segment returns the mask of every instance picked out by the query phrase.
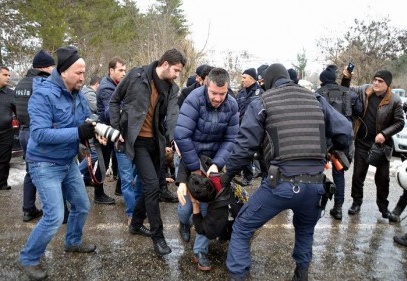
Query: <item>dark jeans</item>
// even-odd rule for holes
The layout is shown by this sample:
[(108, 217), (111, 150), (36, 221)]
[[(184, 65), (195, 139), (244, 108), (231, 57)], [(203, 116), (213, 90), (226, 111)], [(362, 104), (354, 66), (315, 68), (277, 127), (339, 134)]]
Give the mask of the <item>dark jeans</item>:
[(111, 164), (112, 171), (112, 175), (116, 177), (118, 176), (118, 165), (116, 155), (116, 150), (115, 152), (114, 147), (112, 147), (111, 157), (112, 165)]
[[(355, 144), (354, 167), (353, 171), (351, 196), (352, 196), (354, 203), (361, 205), (363, 202), (363, 189), (364, 183), (367, 173), (369, 166), (366, 162), (368, 151), (370, 148), (370, 146), (356, 139)], [(390, 163), (385, 158), (380, 165), (376, 167), (375, 177), (374, 178), (377, 192), (376, 201), (380, 212), (386, 212), (388, 208), (389, 201), (387, 200), (389, 193), (389, 171)]]
[(268, 185), (267, 181), (263, 181), (260, 186), (253, 194), (240, 210), (233, 226), (232, 236), (229, 245), (227, 256), (226, 265), (230, 273), (234, 276), (242, 278), (247, 275), (251, 265), (251, 252), (250, 250), (252, 237), (256, 230), (260, 228), (266, 223), (284, 210), (291, 209), (293, 212), (293, 221), (295, 236), (294, 241), (294, 248), (292, 256), (296, 262), (297, 265), (304, 268), (309, 266), (312, 259), (312, 250), (314, 230), (316, 224), (320, 217), (321, 209), (317, 206), (324, 191), (322, 184), (301, 184), (295, 189), (293, 184), (288, 182), (280, 182), (277, 187), (272, 188)]
[[(113, 148), (113, 143), (109, 142), (108, 141), (107, 145), (95, 144), (95, 146), (99, 145), (100, 146), (102, 151), (105, 168), (108, 169)], [(94, 186), (94, 196), (97, 197), (101, 196), (106, 193), (104, 193), (104, 187), (102, 182), (101, 184), (97, 185)], [(100, 168), (100, 165), (98, 165), (95, 174), (96, 179), (101, 182), (102, 176)]]
[(163, 231), (163, 225), (160, 212), (159, 203), (159, 179), (162, 166), (160, 162), (160, 154), (157, 143), (151, 138), (146, 138), (138, 137), (134, 145), (135, 153), (134, 162), (137, 168), (138, 175), (141, 179), (142, 185), (142, 193), (136, 204), (133, 214), (132, 221), (132, 225), (139, 228), (143, 223), (147, 215), (150, 224), (150, 228), (152, 235), (153, 242), (156, 242), (159, 238), (164, 238)]
[[(36, 210), (35, 202), (36, 198), (36, 194), (37, 190), (35, 186), (32, 181), (30, 174), (28, 172), (28, 164), (26, 161), (26, 173), (24, 178), (23, 189), (23, 211), (26, 212), (31, 212), (35, 210)], [(23, 151), (23, 155), (24, 159), (26, 154), (27, 146), (30, 135), (30, 133), (29, 128), (25, 127), (27, 128), (21, 128), (19, 131), (19, 140), (21, 147)]]
[(0, 186), (7, 186), (8, 184), (8, 179), (10, 166), (10, 162), (12, 153), (13, 133), (13, 131), (11, 127), (10, 126), (10, 129), (0, 131)]
[(345, 187), (345, 172), (344, 170), (338, 171), (333, 167), (332, 168), (332, 177), (336, 187), (336, 191), (334, 197), (334, 203), (335, 207), (342, 207), (343, 203), (344, 203)]

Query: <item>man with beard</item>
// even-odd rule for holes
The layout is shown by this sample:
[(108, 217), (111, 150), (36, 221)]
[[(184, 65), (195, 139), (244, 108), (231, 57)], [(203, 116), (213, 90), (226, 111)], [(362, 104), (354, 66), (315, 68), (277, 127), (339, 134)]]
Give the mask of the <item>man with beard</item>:
[[(136, 204), (129, 229), (131, 233), (152, 237), (155, 252), (159, 255), (167, 255), (172, 251), (167, 244), (163, 232), (163, 226), (159, 206), (159, 180), (161, 167), (165, 159), (166, 133), (173, 141), (173, 131), (178, 113), (177, 96), (179, 88), (173, 81), (178, 78), (186, 63), (186, 59), (182, 53), (175, 49), (170, 49), (165, 52), (159, 60), (145, 66), (133, 68), (126, 76), (117, 87), (110, 102), (110, 121), (113, 128), (120, 130), (121, 134), (119, 140), (124, 151), (134, 162), (142, 183), (142, 194)], [(150, 224), (150, 230), (143, 225), (146, 215)]]

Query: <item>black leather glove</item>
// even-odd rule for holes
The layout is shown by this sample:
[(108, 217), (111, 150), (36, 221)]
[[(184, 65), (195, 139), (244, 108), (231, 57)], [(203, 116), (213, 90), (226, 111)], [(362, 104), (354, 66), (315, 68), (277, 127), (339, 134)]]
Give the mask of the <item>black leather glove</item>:
[(225, 173), (220, 176), (220, 178), (221, 184), (223, 188), (230, 186), (231, 180), (234, 178), (230, 176), (226, 173)]
[(94, 136), (95, 132), (95, 126), (91, 123), (86, 122), (78, 126), (78, 132), (79, 138), (84, 140), (85, 139), (90, 139)]

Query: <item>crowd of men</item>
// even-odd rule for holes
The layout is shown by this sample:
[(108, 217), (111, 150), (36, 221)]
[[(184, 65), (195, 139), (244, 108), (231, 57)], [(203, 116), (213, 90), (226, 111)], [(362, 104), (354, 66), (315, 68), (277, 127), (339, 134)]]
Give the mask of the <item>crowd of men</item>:
[[(324, 208), (322, 197), (332, 195), (335, 199), (330, 214), (335, 220), (341, 220), (345, 191), (344, 173), (349, 165), (331, 168), (336, 191), (327, 188), (325, 169), (327, 161), (336, 161), (338, 153), (346, 157), (338, 159), (349, 163), (354, 160), (351, 194), (354, 201), (347, 214), (358, 215), (363, 202), (363, 187), (369, 164), (365, 161), (373, 144), (392, 147), (392, 136), (403, 129), (405, 119), (400, 98), (391, 93), (392, 74), (386, 70), (377, 71), (368, 85), (350, 86), (352, 72), (344, 68), (339, 85), (337, 67), (331, 64), (320, 74), (321, 86), (315, 93), (299, 85), (297, 72), (278, 63), (247, 69), (242, 72), (242, 87), (236, 94), (231, 91), (229, 73), (224, 69), (207, 65), (198, 66), (191, 84), (181, 90), (175, 82), (180, 75), (187, 61), (183, 53), (176, 49), (169, 49), (157, 60), (147, 65), (134, 67), (127, 72), (125, 61), (117, 56), (109, 61), (107, 77), (92, 77), (89, 86), (85, 87), (86, 62), (75, 47), (63, 46), (56, 51), (56, 60), (43, 49), (34, 56), (32, 67), (13, 92), (9, 87), (10, 69), (0, 66), (0, 93), (2, 114), (0, 120), (0, 190), (11, 190), (7, 182), (13, 135), (13, 120), (19, 120), (19, 136), (26, 164), (23, 193), (23, 222), (39, 219), (20, 253), (19, 265), (32, 280), (43, 280), (49, 275), (40, 260), (49, 244), (63, 223), (67, 223), (64, 247), (66, 252), (88, 253), (95, 251), (96, 245), (83, 238), (83, 229), (91, 205), (84, 185), (94, 185), (94, 202), (98, 204), (115, 204), (115, 200), (104, 192), (104, 180), (109, 162), (116, 158), (118, 176), (116, 194), (124, 197), (129, 233), (151, 237), (156, 255), (163, 256), (172, 252), (166, 241), (159, 205), (160, 200), (178, 202), (179, 230), (181, 239), (189, 242), (192, 223), (197, 231), (193, 248), (194, 259), (199, 270), (211, 271), (211, 263), (208, 254), (210, 228), (205, 230), (214, 202), (238, 185), (251, 185), (253, 177), (261, 176), (261, 183), (235, 217), (231, 232), (226, 264), (231, 280), (244, 280), (249, 277), (251, 264), (250, 245), (254, 232), (282, 211), (292, 209), (295, 234), (293, 255), (296, 265), (292, 280), (308, 281), (308, 270), (311, 262), (314, 230)], [(384, 218), (397, 223), (407, 203), (403, 196), (393, 211), (389, 210), (389, 158), (387, 154), (376, 167), (375, 178), (378, 208)], [(166, 183), (167, 163), (165, 155), (174, 150), (174, 162), (178, 196), (171, 194)], [(191, 192), (191, 179), (197, 179), (206, 194)], [(78, 166), (79, 144), (85, 145), (89, 152)], [(397, 236), (395, 241), (407, 247), (407, 236)], [(95, 175), (87, 165), (99, 161)], [(41, 209), (35, 205), (37, 192), (41, 202)]]

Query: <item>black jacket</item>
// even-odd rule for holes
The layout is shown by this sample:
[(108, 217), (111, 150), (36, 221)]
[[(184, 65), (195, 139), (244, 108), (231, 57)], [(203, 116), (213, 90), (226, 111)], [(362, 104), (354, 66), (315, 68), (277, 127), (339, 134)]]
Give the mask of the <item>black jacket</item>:
[(33, 68), (28, 70), (26, 76), (20, 80), (15, 89), (15, 99), (16, 109), (18, 113), (18, 119), (20, 126), (29, 126), (30, 122), (28, 111), (28, 101), (32, 94), (33, 90), (33, 79), (37, 77), (42, 77), (46, 78), (50, 76), (50, 73), (45, 72), (38, 69)]
[(195, 214), (193, 216), (193, 221), (195, 229), (198, 234), (205, 235), (208, 239), (212, 239), (219, 238), (223, 240), (229, 240), (231, 236), (232, 226), (237, 215), (240, 209), (243, 205), (243, 203), (239, 202), (234, 195), (232, 188), (229, 186), (222, 189), (217, 195), (214, 201), (213, 201), (208, 204), (208, 209), (206, 217), (202, 217), (201, 213)]
[[(110, 123), (113, 128), (120, 130), (125, 140), (125, 152), (132, 160), (134, 157), (134, 145), (137, 138), (144, 123), (149, 109), (151, 96), (151, 87), (150, 83), (153, 79), (152, 74), (156, 67), (158, 62), (156, 61), (146, 66), (133, 68), (122, 80), (116, 88), (110, 101)], [(169, 94), (164, 96), (160, 95), (153, 117), (155, 138), (158, 142), (160, 155), (161, 164), (165, 159), (166, 133), (171, 141), (173, 138), (173, 134), (179, 109), (177, 103), (177, 95), (179, 88), (175, 83), (172, 83), (171, 89)], [(120, 106), (123, 101), (123, 107)]]
[(201, 86), (198, 82), (194, 82), (193, 84), (189, 86), (182, 89), (177, 102), (180, 109), (182, 105), (187, 96), (195, 89)]
[(12, 129), (12, 125), (13, 113), (16, 113), (16, 109), (14, 99), (14, 91), (7, 87), (2, 87), (4, 88), (0, 88), (0, 113), (1, 111), (0, 118), (0, 130), (5, 130)]

